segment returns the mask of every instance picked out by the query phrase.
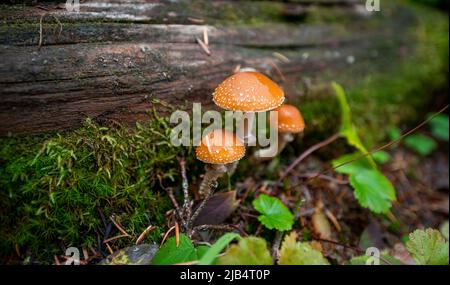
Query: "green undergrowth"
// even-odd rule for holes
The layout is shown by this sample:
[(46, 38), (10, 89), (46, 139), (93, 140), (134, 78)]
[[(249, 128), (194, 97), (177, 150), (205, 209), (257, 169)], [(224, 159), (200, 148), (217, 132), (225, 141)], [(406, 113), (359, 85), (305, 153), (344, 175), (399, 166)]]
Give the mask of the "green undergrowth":
[[(168, 136), (170, 130), (165, 119), (153, 115), (147, 123), (137, 124), (136, 129), (131, 132), (125, 127), (105, 128), (87, 120), (82, 128), (65, 134), (44, 137), (16, 138), (0, 139), (0, 256), (6, 257), (19, 252), (22, 260), (28, 257), (39, 262), (51, 261), (52, 256), (64, 254), (63, 249), (69, 246), (98, 248), (98, 241), (103, 242), (106, 227), (101, 216), (104, 216), (106, 224), (110, 223), (109, 217), (112, 215), (134, 239), (122, 238), (111, 243), (116, 247), (130, 245), (150, 224), (158, 227), (147, 236), (147, 242), (160, 240), (160, 235), (166, 222), (164, 213), (172, 207), (162, 188), (178, 183), (179, 166), (177, 157), (185, 156), (189, 149), (182, 147), (176, 148), (171, 145)], [(113, 225), (110, 237), (120, 234)]]

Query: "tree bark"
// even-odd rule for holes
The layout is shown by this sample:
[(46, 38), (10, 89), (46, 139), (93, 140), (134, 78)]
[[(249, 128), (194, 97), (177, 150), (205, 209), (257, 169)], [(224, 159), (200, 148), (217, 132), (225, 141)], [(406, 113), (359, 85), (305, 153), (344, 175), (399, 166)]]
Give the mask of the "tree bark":
[[(65, 11), (63, 4), (40, 5), (26, 7), (2, 6), (0, 12), (2, 27), (0, 31), (0, 135), (44, 132), (77, 128), (87, 116), (99, 121), (115, 120), (129, 124), (145, 117), (145, 111), (152, 107), (155, 99), (178, 108), (189, 107), (192, 102), (202, 102), (204, 110), (214, 107), (210, 96), (214, 87), (233, 72), (236, 66), (255, 68), (267, 74), (284, 87), (289, 101), (317, 100), (312, 90), (317, 86), (314, 80), (344, 74), (351, 83), (367, 73), (379, 73), (397, 63), (399, 53), (405, 58), (412, 55), (414, 39), (407, 32), (415, 23), (414, 13), (401, 6), (390, 8), (391, 17), (366, 11), (360, 1), (325, 1), (267, 2), (254, 1), (154, 2), (135, 0), (124, 3), (117, 0), (82, 1), (79, 13)], [(196, 38), (202, 39), (204, 29), (208, 30), (210, 56), (196, 43)], [(39, 48), (40, 22), (42, 18), (42, 44)]]

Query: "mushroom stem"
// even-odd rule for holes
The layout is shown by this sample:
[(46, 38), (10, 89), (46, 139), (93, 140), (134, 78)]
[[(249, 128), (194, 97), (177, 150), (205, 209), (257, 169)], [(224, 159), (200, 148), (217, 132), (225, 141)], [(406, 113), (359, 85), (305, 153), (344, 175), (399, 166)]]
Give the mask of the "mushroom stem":
[(255, 143), (256, 141), (256, 136), (253, 132), (253, 126), (255, 123), (255, 113), (251, 112), (248, 112), (246, 117), (242, 119), (242, 120), (239, 124), (238, 128), (237, 133), (239, 137), (245, 145), (250, 145)]
[[(282, 150), (286, 147), (287, 143), (292, 142), (294, 138), (292, 134), (290, 133), (278, 133), (278, 142), (277, 146), (276, 155), (280, 154)], [(254, 153), (254, 158), (258, 161), (266, 161), (271, 159), (274, 157), (273, 152), (272, 146), (270, 146), (270, 147), (258, 150)]]
[(205, 167), (206, 172), (203, 179), (202, 183), (200, 185), (199, 189), (199, 193), (201, 197), (205, 197), (209, 195), (212, 189), (217, 187), (217, 179), (227, 172), (228, 171), (228, 167), (226, 165), (222, 164), (207, 164)]

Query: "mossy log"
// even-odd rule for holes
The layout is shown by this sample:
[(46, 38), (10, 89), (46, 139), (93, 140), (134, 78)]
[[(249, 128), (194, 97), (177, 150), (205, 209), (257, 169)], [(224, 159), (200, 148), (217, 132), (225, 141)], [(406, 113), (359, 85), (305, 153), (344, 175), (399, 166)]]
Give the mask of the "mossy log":
[[(407, 95), (427, 82), (430, 88), (442, 81), (443, 63), (448, 53), (448, 18), (435, 12), (405, 4), (383, 1), (382, 12), (368, 12), (363, 2), (354, 0), (273, 2), (257, 1), (128, 1), (124, 3), (118, 0), (82, 1), (79, 13), (66, 11), (62, 3), (28, 6), (0, 6), (0, 135), (44, 132), (77, 128), (88, 116), (99, 122), (113, 120), (130, 124), (143, 118), (155, 99), (180, 108), (187, 102), (202, 102), (204, 109), (214, 108), (211, 98), (212, 89), (238, 66), (255, 68), (269, 75), (284, 87), (289, 101), (299, 104), (311, 126), (320, 127), (328, 120), (327, 113), (334, 113), (334, 104), (327, 103), (330, 93), (326, 83), (337, 79), (350, 90), (350, 101), (355, 104), (356, 115), (367, 125), (374, 125), (368, 113), (382, 114), (381, 124), (391, 123), (413, 114), (415, 109), (427, 100), (425, 96), (410, 100)], [(211, 55), (206, 54), (195, 40), (202, 37), (206, 28), (208, 32)], [(401, 111), (383, 115), (382, 107), (388, 113), (401, 106)], [(418, 66), (425, 71), (410, 71)], [(399, 88), (385, 87), (392, 83)]]

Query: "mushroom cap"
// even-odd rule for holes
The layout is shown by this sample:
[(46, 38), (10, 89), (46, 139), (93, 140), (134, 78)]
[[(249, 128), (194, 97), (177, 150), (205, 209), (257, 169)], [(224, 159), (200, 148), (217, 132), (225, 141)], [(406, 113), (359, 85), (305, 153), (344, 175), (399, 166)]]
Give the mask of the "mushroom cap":
[(213, 94), (213, 100), (217, 106), (227, 110), (247, 112), (259, 112), (271, 110), (281, 105), (285, 99), (284, 92), (277, 84), (263, 74), (256, 72), (238, 72), (225, 79), (215, 90)]
[(203, 137), (199, 145), (196, 149), (196, 157), (200, 160), (205, 163), (214, 164), (226, 164), (234, 162), (240, 160), (245, 154), (245, 147), (243, 143), (239, 140), (237, 138), (234, 133), (227, 131), (223, 129), (217, 129), (212, 131)]
[[(305, 126), (304, 120), (298, 108), (292, 105), (284, 104), (272, 111), (278, 111), (278, 133), (298, 133), (303, 131)], [(271, 125), (276, 124), (275, 119), (271, 111), (270, 120)]]

